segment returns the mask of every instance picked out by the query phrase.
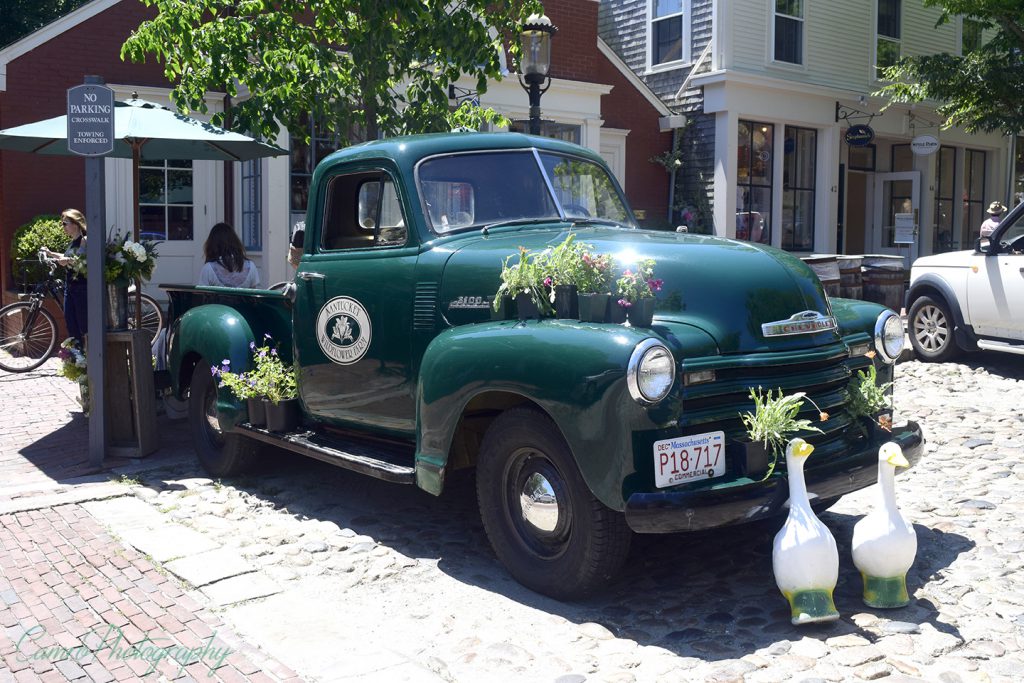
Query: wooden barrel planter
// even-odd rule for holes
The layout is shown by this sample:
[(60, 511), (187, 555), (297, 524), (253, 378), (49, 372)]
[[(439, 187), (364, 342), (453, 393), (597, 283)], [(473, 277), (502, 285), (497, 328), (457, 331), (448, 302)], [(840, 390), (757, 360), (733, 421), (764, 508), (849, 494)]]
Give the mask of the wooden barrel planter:
[(859, 255), (839, 255), (837, 259), (840, 277), (840, 296), (845, 298), (858, 299), (862, 299), (863, 295), (862, 274), (861, 270), (863, 257)]
[(821, 282), (825, 291), (828, 296), (836, 297), (840, 295), (840, 273), (836, 255), (812, 255), (801, 259), (808, 264), (816, 274)]
[(899, 312), (903, 305), (906, 272), (903, 257), (891, 255), (864, 255), (862, 266), (863, 296), (865, 300), (881, 304)]

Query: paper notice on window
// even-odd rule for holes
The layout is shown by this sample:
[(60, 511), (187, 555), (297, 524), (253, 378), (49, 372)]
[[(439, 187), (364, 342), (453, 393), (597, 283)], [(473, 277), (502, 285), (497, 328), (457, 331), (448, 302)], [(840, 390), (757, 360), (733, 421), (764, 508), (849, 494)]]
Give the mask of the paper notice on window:
[(896, 213), (894, 217), (894, 235), (893, 242), (897, 244), (911, 244), (915, 242), (916, 227), (913, 213)]

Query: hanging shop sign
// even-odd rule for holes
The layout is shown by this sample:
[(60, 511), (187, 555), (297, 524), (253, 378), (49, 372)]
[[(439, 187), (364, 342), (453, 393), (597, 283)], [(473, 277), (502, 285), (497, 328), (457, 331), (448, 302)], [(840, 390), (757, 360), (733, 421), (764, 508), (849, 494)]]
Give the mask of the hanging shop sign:
[(874, 139), (875, 134), (873, 130), (870, 126), (863, 124), (858, 124), (850, 127), (846, 132), (844, 138), (848, 145), (854, 147), (863, 147), (869, 145)]
[(912, 154), (926, 156), (934, 153), (939, 149), (940, 145), (939, 141), (934, 135), (920, 135), (913, 138), (910, 144)]

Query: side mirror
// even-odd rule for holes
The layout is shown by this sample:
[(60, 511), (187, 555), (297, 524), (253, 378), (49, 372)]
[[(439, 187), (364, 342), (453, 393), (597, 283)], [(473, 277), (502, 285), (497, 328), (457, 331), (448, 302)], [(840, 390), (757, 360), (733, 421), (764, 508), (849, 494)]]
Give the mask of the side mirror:
[(685, 225), (681, 225), (676, 227), (676, 232), (679, 233), (688, 233), (688, 226)]
[(986, 255), (990, 255), (992, 250), (991, 249), (991, 243), (989, 239), (982, 237), (977, 237), (975, 244), (975, 248), (976, 252), (985, 254)]

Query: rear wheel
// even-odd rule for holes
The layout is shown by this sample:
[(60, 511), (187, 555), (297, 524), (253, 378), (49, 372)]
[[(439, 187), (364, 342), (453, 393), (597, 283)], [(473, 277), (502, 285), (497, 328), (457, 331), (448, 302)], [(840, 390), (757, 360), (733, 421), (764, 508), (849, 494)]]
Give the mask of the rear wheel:
[(623, 515), (603, 505), (589, 491), (561, 434), (550, 418), (536, 410), (518, 408), (502, 413), (489, 428), (482, 443), (477, 469), (477, 494), (482, 520), (495, 553), (515, 579), (538, 592), (560, 600), (581, 598), (608, 581), (618, 572), (627, 557), (631, 535)]
[(55, 351), (57, 344), (57, 324), (52, 315), (44, 309), (25, 302), (19, 302), (0, 308), (0, 368), (9, 372), (20, 373), (31, 371), (44, 363)]
[(209, 361), (201, 359), (194, 370), (189, 391), (189, 420), (194, 446), (201, 464), (210, 475), (216, 477), (224, 477), (240, 474), (253, 464), (258, 449), (257, 444), (239, 434), (225, 432), (221, 426), (217, 406), (218, 383), (211, 373)]
[(934, 299), (927, 296), (922, 296), (914, 301), (908, 313), (911, 343), (918, 357), (925, 361), (942, 362), (949, 361), (957, 356), (960, 351), (954, 339), (954, 328), (955, 322), (946, 303), (940, 298)]

